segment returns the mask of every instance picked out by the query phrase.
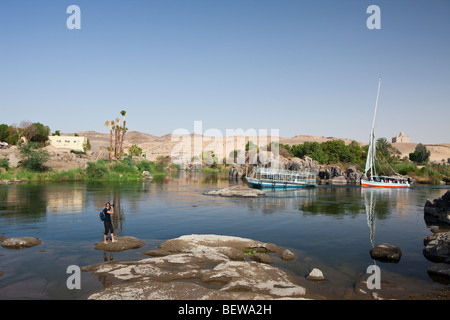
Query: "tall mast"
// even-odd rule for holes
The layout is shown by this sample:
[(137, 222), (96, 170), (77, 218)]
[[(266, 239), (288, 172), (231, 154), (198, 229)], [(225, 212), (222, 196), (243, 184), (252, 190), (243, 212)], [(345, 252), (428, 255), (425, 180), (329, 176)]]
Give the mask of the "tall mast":
[(374, 129), (377, 110), (378, 106), (379, 98), (381, 83), (381, 77), (380, 75), (379, 80), (378, 89), (374, 114), (372, 127), (370, 137), (369, 147), (367, 159), (366, 163), (365, 172), (367, 175), (367, 172), (370, 168), (371, 181), (374, 174), (376, 175), (374, 164), (375, 152), (375, 146)]
[(380, 75), (379, 80), (378, 89), (376, 101), (375, 110), (373, 121), (372, 128), (372, 132), (374, 132), (374, 130), (376, 115), (378, 106), (379, 98), (381, 83), (381, 77)]

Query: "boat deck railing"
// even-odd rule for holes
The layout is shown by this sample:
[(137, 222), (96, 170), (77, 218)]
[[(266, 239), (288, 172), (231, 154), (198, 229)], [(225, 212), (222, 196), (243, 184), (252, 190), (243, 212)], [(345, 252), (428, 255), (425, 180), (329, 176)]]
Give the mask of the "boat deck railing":
[(263, 179), (267, 179), (281, 181), (287, 181), (302, 180), (306, 182), (315, 183), (317, 175), (315, 172), (303, 171), (289, 170), (273, 168), (257, 167), (259, 168), (254, 168), (250, 174), (250, 178)]

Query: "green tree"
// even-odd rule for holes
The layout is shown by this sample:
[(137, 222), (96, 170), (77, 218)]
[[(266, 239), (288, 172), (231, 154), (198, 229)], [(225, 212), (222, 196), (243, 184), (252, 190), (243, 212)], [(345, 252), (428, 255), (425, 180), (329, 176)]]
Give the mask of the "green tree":
[(386, 138), (379, 138), (376, 142), (376, 155), (378, 159), (389, 164), (395, 164), (398, 162), (399, 158), (400, 152), (388, 142)]
[(342, 140), (328, 140), (330, 141), (322, 142), (321, 146), (323, 150), (326, 154), (328, 158), (328, 164), (332, 163), (345, 162), (349, 162), (348, 160), (347, 149), (344, 141)]
[(359, 144), (359, 143), (354, 140), (348, 145), (347, 144), (347, 149), (350, 156), (351, 157), (349, 163), (357, 163), (361, 162), (363, 155), (363, 150)]
[(416, 147), (414, 152), (409, 154), (409, 158), (410, 160), (419, 164), (423, 164), (428, 162), (430, 155), (430, 151), (427, 150), (426, 146), (420, 143), (416, 146)]
[(0, 124), (0, 142), (6, 142), (6, 140), (8, 139), (9, 133), (8, 135), (8, 130), (9, 126), (6, 124)]
[(327, 155), (322, 148), (322, 145), (317, 142), (308, 142), (308, 141), (301, 144), (292, 146), (291, 151), (294, 157), (303, 158), (307, 156), (320, 163), (321, 164), (327, 164), (328, 162), (328, 157)]
[(123, 124), (121, 136), (119, 136), (120, 140), (119, 153), (119, 157), (122, 154), (124, 138), (126, 133), (126, 112), (125, 110), (121, 110), (120, 114), (123, 116)]
[(39, 143), (44, 144), (48, 141), (48, 137), (50, 133), (50, 129), (48, 126), (44, 126), (44, 125), (38, 122), (32, 124), (34, 127), (35, 134), (31, 137), (30, 141)]

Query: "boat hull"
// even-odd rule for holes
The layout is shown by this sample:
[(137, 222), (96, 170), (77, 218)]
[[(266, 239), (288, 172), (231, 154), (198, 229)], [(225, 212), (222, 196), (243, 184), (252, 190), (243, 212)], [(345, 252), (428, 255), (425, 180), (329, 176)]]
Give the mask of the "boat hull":
[(361, 186), (364, 187), (372, 187), (391, 188), (405, 188), (410, 187), (410, 184), (408, 183), (399, 183), (385, 182), (381, 182), (366, 180), (362, 179), (361, 182)]
[(279, 182), (267, 180), (259, 179), (255, 179), (247, 178), (247, 182), (248, 182), (250, 187), (255, 188), (268, 188), (283, 189), (302, 188), (315, 187), (315, 185), (301, 182)]

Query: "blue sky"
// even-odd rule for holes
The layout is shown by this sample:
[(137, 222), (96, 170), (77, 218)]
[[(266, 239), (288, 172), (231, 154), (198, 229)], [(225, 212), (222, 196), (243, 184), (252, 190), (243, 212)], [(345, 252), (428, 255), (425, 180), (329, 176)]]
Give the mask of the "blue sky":
[[(24, 120), (48, 124), (53, 131), (72, 132), (91, 130), (106, 132), (105, 121), (118, 117), (121, 109), (127, 110), (127, 128), (159, 136), (165, 135), (181, 127), (193, 132), (194, 121), (202, 121), (203, 129), (216, 128), (225, 133), (225, 129), (279, 129), (282, 137), (301, 135), (329, 136), (367, 141), (371, 127), (379, 75), (383, 78), (376, 127), (377, 136), (390, 139), (401, 131), (410, 136), (412, 142), (433, 143), (450, 143), (449, 125), (450, 113), (450, 0), (410, 1), (347, 0), (343, 1), (261, 0), (152, 0), (128, 1), (0, 0), (0, 123), (17, 124)], [(66, 8), (74, 3), (81, 8), (81, 30), (68, 30)], [(368, 5), (377, 4), (381, 10), (381, 30), (369, 30), (366, 25)]]

